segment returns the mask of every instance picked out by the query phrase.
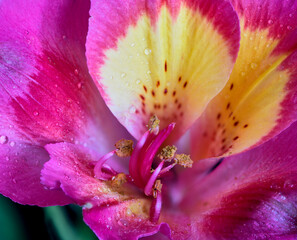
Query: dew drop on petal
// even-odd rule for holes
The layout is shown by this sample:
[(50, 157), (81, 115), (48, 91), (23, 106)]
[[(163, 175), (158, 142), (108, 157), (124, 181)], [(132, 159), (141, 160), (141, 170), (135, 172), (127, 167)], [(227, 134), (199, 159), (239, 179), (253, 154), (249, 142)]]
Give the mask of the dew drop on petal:
[(75, 69), (74, 72), (75, 75), (78, 75), (79, 73), (78, 69)]
[(82, 83), (80, 81), (77, 85), (77, 88), (80, 89), (82, 88)]
[(93, 206), (93, 204), (89, 202), (87, 203), (82, 207), (85, 209), (91, 209)]
[(250, 65), (252, 69), (256, 69), (258, 65), (256, 64), (258, 63), (251, 63)]
[(39, 112), (38, 111), (34, 111), (33, 114), (34, 116), (38, 116), (39, 114)]
[(136, 112), (136, 110), (135, 106), (131, 106), (129, 109), (129, 112), (132, 114)]
[(13, 147), (15, 146), (15, 142), (13, 140), (11, 143), (10, 141), (10, 146)]
[(6, 144), (8, 141), (8, 137), (3, 135), (1, 136), (0, 137), (0, 144)]
[(144, 50), (145, 55), (149, 55), (151, 53), (151, 49), (147, 48)]
[(125, 78), (126, 77), (126, 73), (122, 73), (121, 76), (123, 78)]
[(141, 83), (141, 80), (137, 79), (136, 82), (137, 86), (138, 85)]

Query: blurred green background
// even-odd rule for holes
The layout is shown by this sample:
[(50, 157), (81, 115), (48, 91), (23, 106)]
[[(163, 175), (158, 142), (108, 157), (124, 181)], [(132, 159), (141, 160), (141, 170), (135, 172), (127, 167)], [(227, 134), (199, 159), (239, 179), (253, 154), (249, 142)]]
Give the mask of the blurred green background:
[(15, 203), (9, 199), (0, 195), (0, 239), (3, 240), (74, 240), (93, 240), (97, 239), (93, 233), (85, 224), (82, 219), (81, 207), (70, 205), (63, 207), (58, 206), (42, 208), (31, 206), (25, 206)]

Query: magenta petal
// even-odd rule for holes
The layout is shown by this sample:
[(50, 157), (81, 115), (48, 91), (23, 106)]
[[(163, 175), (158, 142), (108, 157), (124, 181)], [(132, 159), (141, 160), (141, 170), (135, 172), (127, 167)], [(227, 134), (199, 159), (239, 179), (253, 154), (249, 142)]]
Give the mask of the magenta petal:
[(72, 203), (72, 200), (66, 196), (61, 190), (50, 190), (45, 188), (40, 182), (40, 172), (44, 163), (50, 158), (44, 148), (27, 144), (20, 144), (14, 141), (10, 141), (5, 144), (0, 145), (0, 192), (4, 195), (19, 203), (42, 206), (57, 205), (63, 205)]
[(91, 202), (98, 204), (103, 203), (105, 198), (101, 197), (104, 185), (104, 182), (94, 178), (94, 169), (93, 162), (100, 159), (101, 155), (98, 153), (82, 146), (66, 143), (59, 143), (55, 144), (50, 144), (45, 146), (50, 155), (50, 160), (45, 164), (41, 174), (41, 182), (50, 189), (57, 189), (62, 188), (65, 193), (70, 197), (75, 200), (76, 203), (82, 205)]
[(95, 232), (99, 239), (104, 240), (134, 240), (138, 239), (142, 237), (149, 236), (155, 234), (160, 231), (169, 236), (170, 236), (170, 231), (168, 226), (166, 223), (156, 224), (149, 221), (146, 217), (146, 215), (135, 215), (133, 212), (133, 207), (131, 208), (134, 204), (134, 208), (139, 204), (144, 204), (149, 206), (149, 202), (145, 203), (137, 202), (137, 200), (132, 200), (124, 202), (117, 205), (113, 205), (108, 207), (96, 207), (89, 209), (84, 209), (83, 214), (85, 223)]
[(101, 135), (109, 135), (114, 142), (120, 136), (116, 134), (120, 126), (106, 107), (88, 72), (85, 55), (85, 41), (88, 28), (88, 20), (89, 2), (81, 0), (77, 1), (56, 0), (52, 1), (40, 0), (37, 5), (33, 0), (25, 1), (17, 0), (12, 2), (5, 0), (0, 2), (0, 99), (2, 106), (0, 110), (0, 134), (36, 144), (44, 144), (55, 141), (81, 142), (89, 145), (104, 146), (109, 143)]
[[(297, 145), (296, 141), (297, 135), (297, 123), (294, 123), (286, 130), (278, 136), (264, 144), (252, 150), (224, 159), (223, 162), (203, 179), (191, 179), (192, 185), (189, 185), (190, 179), (182, 179), (188, 188), (188, 192), (182, 205), (190, 212), (195, 212), (197, 219), (197, 226), (201, 232), (202, 239), (292, 239), (296, 239), (297, 233), (297, 204)], [(189, 171), (186, 176), (190, 176)]]

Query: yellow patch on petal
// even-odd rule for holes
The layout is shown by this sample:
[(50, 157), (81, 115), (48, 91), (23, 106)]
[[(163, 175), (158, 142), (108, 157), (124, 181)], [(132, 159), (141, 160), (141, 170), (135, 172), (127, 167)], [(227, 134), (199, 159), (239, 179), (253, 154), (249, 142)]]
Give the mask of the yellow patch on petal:
[(194, 138), (199, 139), (199, 147), (193, 145), (194, 155), (197, 158), (202, 158), (227, 154), (231, 154), (240, 152), (255, 144), (270, 133), (272, 129), (276, 126), (282, 109), (280, 105), (286, 96), (287, 92), (285, 88), (290, 78), (290, 73), (285, 70), (281, 71), (279, 67), (284, 60), (288, 57), (290, 53), (279, 55), (271, 54), (279, 42), (275, 39), (269, 37), (268, 31), (262, 30), (252, 31), (248, 29), (244, 29), (243, 24), (242, 29), (240, 48), (239, 55), (229, 80), (222, 92), (210, 103), (197, 126), (196, 133)]
[(104, 65), (99, 69), (102, 78), (100, 83), (104, 92), (104, 96), (108, 97), (107, 103), (112, 111), (134, 136), (139, 137), (146, 129), (145, 125), (152, 115), (156, 114), (161, 121), (161, 128), (172, 122), (177, 122), (176, 133), (182, 133), (202, 112), (209, 101), (224, 87), (232, 68), (233, 62), (227, 42), (209, 20), (197, 11), (192, 10), (182, 5), (177, 16), (173, 19), (166, 7), (162, 7), (158, 18), (153, 27), (149, 17), (145, 14), (139, 18), (135, 26), (130, 26), (125, 36), (118, 40), (117, 49), (110, 49), (105, 52), (106, 57)]

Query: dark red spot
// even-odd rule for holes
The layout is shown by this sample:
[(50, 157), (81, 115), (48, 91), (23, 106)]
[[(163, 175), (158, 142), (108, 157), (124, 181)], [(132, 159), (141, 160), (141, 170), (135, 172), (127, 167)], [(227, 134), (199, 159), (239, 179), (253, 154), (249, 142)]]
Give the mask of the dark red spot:
[(228, 117), (229, 119), (233, 114), (233, 112), (231, 112)]
[(176, 95), (176, 91), (174, 90), (172, 94), (174, 97)]
[(235, 120), (235, 116), (233, 116), (232, 120)]
[(222, 151), (225, 150), (226, 146), (224, 144), (221, 148)]
[(157, 109), (157, 104), (154, 104), (154, 109)]
[(186, 81), (183, 86), (183, 88), (186, 88), (187, 84), (189, 83)]
[(234, 124), (234, 126), (237, 126), (239, 123), (239, 121), (236, 121)]
[(224, 140), (223, 138), (221, 142), (224, 143), (226, 139), (225, 137)]
[(219, 120), (221, 116), (221, 113), (218, 113), (217, 118)]
[(237, 136), (233, 138), (234, 141), (238, 139), (240, 137), (238, 136)]
[(151, 93), (153, 97), (155, 97), (155, 93), (153, 89), (151, 92)]
[(142, 100), (143, 100), (144, 102), (145, 98), (143, 95), (139, 95)]
[(178, 79), (178, 82), (181, 82), (182, 78), (181, 75)]
[(145, 114), (146, 114), (146, 112), (144, 108), (142, 108), (142, 113)]
[(226, 129), (223, 129), (222, 133), (223, 135), (226, 131)]
[(161, 108), (161, 104), (158, 104), (157, 107), (159, 110)]
[(167, 105), (165, 103), (163, 106), (163, 109), (166, 109), (167, 107)]
[(230, 87), (230, 90), (232, 90), (234, 86), (233, 82)]
[(166, 73), (167, 71), (167, 61), (165, 59), (165, 62), (164, 67)]
[(180, 104), (179, 102), (178, 109), (180, 109), (182, 105), (181, 102)]
[(226, 109), (229, 109), (230, 107), (230, 102), (229, 102), (226, 107)]
[(143, 85), (143, 87), (145, 91), (146, 93), (147, 91), (147, 89), (145, 85)]
[(145, 103), (143, 101), (142, 104), (143, 108), (145, 105)]
[(204, 132), (203, 135), (203, 137), (207, 137), (207, 132)]
[(139, 114), (139, 110), (136, 110), (135, 113), (138, 114)]
[(160, 85), (160, 81), (158, 80), (156, 84), (157, 87), (161, 86)]
[(166, 95), (168, 91), (166, 87), (164, 90), (164, 94)]
[(248, 126), (248, 124), (246, 124), (242, 127), (247, 128)]
[(178, 103), (178, 99), (176, 99), (175, 102), (176, 105)]
[(217, 127), (220, 128), (221, 127), (221, 123), (218, 123)]
[(182, 112), (181, 111), (180, 116), (183, 117), (184, 113)]

